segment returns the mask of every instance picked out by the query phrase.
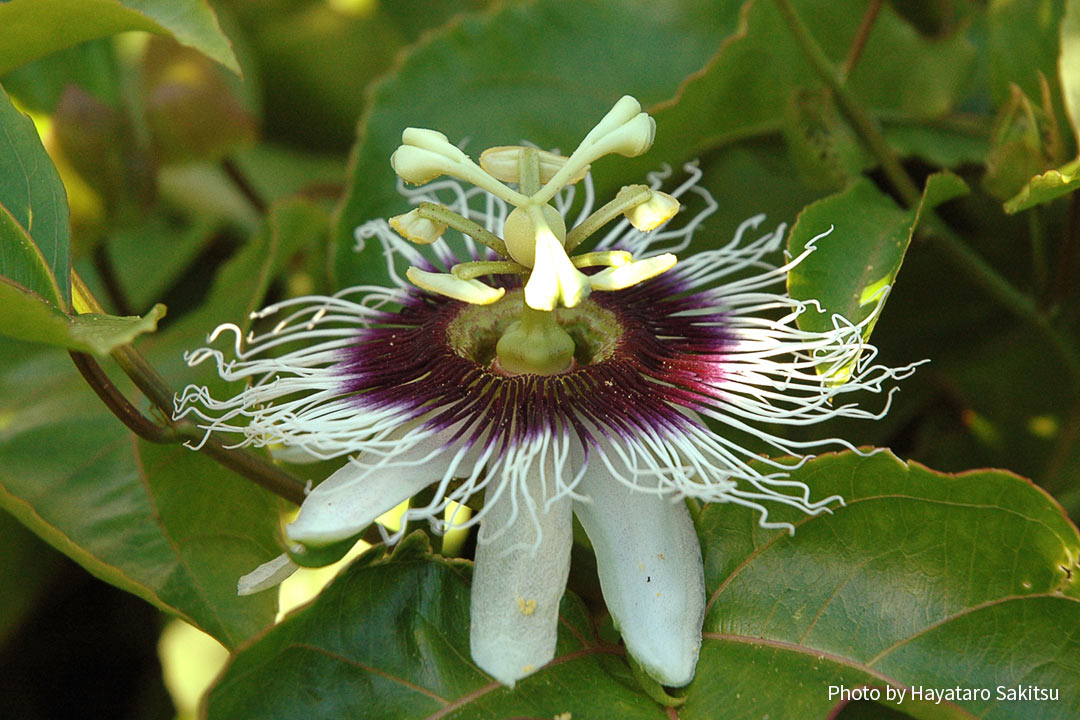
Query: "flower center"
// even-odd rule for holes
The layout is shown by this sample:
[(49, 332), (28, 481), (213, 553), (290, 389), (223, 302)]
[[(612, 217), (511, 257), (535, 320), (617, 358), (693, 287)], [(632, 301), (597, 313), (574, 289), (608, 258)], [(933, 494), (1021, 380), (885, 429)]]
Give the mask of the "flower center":
[[(537, 318), (531, 326), (528, 317), (523, 314), (523, 289), (508, 291), (502, 299), (490, 305), (466, 305), (447, 327), (447, 339), (454, 353), (490, 369), (498, 356), (501, 370), (508, 374), (557, 374), (574, 368), (601, 363), (612, 356), (624, 331), (614, 314), (588, 298), (573, 308), (560, 307), (552, 312), (536, 312), (547, 317)], [(500, 341), (509, 337), (511, 347), (504, 341), (500, 348)]]

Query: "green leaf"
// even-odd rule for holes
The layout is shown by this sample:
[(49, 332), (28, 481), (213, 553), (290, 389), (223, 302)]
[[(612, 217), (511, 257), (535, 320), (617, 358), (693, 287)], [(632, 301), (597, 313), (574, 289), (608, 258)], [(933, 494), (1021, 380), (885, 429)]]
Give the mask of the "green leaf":
[[(887, 288), (892, 287), (919, 219), (923, 213), (944, 202), (967, 192), (967, 187), (959, 177), (943, 171), (929, 178), (919, 207), (905, 211), (867, 180), (861, 179), (848, 189), (812, 204), (803, 210), (791, 231), (788, 242), (788, 250), (794, 257), (802, 253), (812, 239), (834, 229), (814, 242), (817, 249), (788, 272), (788, 288), (790, 296), (799, 300), (818, 300), (823, 312), (805, 312), (798, 319), (799, 328), (823, 333), (833, 328), (833, 315), (840, 315), (856, 325), (878, 310)], [(865, 328), (864, 337), (870, 337), (876, 318)]]
[(180, 42), (196, 49), (238, 73), (240, 69), (229, 42), (219, 27), (216, 16), (206, 0), (80, 0), (74, 3), (69, 0), (19, 0), (0, 4), (0, 27), (4, 27), (4, 42), (0, 47), (0, 78), (16, 67), (38, 58), (85, 41), (127, 31), (138, 30), (172, 35)]
[(1080, 2), (1076, 0), (1066, 0), (1065, 9), (1060, 28), (1060, 53), (1058, 61), (1058, 67), (1065, 110), (1072, 127), (1074, 139), (1080, 142)]
[(105, 247), (122, 294), (131, 307), (144, 307), (161, 298), (174, 282), (190, 267), (212, 239), (220, 223), (215, 217), (196, 216), (189, 222), (180, 222), (165, 213), (155, 213), (138, 226), (116, 228), (111, 234)]
[[(897, 709), (919, 719), (1071, 717), (1080, 709), (1080, 689), (1073, 681), (1080, 667), (1080, 535), (1050, 497), (1025, 480), (1004, 471), (980, 471), (953, 476), (902, 463), (885, 451), (867, 457), (849, 452), (821, 457), (793, 470), (792, 479), (808, 483), (817, 497), (840, 493), (848, 503), (831, 514), (808, 516), (782, 505), (769, 516), (797, 524), (796, 535), (760, 528), (755, 510), (728, 504), (707, 506), (698, 517), (709, 600), (697, 674), (676, 714), (683, 720), (767, 717), (827, 720), (841, 703), (829, 695), (829, 686), (903, 688), (909, 693)], [(489, 681), (468, 659), (468, 563), (434, 558), (414, 534), (389, 558), (357, 561), (311, 604), (240, 649), (205, 699), (206, 718), (336, 718), (357, 715), (392, 718), (552, 717), (568, 711), (575, 718), (671, 717), (636, 686), (620, 649), (600, 642), (579, 600), (570, 593), (563, 597), (559, 643), (553, 663), (510, 690)], [(913, 703), (909, 689), (955, 687), (988, 688), (996, 702)], [(997, 688), (1032, 684), (1059, 690), (1059, 703), (997, 702)]]
[[(0, 251), (0, 273), (19, 282), (56, 305), (67, 307), (70, 303), (70, 232), (66, 192), (58, 174), (43, 146), (32, 120), (15, 109), (5, 92), (0, 87), (0, 217), (0, 240), (5, 248)], [(6, 6), (0, 6), (0, 27)], [(37, 248), (33, 250), (26, 246), (29, 238)], [(18, 245), (17, 253), (9, 253), (8, 248)], [(19, 229), (25, 237), (17, 237)]]
[(0, 578), (11, 579), (0, 584), (0, 650), (4, 647), (5, 642), (19, 627), (23, 620), (32, 614), (45, 591), (64, 567), (63, 558), (16, 521), (10, 514), (0, 511), (0, 537), (4, 538), (0, 546)]
[[(366, 221), (396, 215), (403, 207), (388, 160), (406, 127), (429, 127), (445, 133), (455, 142), (469, 137), (468, 152), (477, 155), (486, 147), (529, 140), (544, 148), (559, 147), (569, 152), (620, 96), (630, 92), (644, 103), (653, 103), (671, 95), (681, 80), (704, 62), (715, 49), (716, 38), (730, 27), (737, 7), (731, 3), (642, 3), (626, 0), (604, 3), (567, 3), (556, 0), (538, 0), (534, 3), (501, 5), (492, 13), (463, 17), (412, 46), (399, 66), (372, 91), (369, 105), (361, 121), (359, 141), (352, 156), (348, 189), (334, 230), (334, 268), (338, 285), (386, 280), (380, 248), (372, 241), (364, 254), (354, 252), (353, 228)], [(642, 47), (679, 47), (661, 63)], [(651, 153), (651, 170), (669, 159)]]
[[(827, 718), (836, 702), (828, 700), (828, 685), (988, 688), (993, 701), (957, 701), (961, 714), (939, 706), (939, 714), (915, 717), (1066, 718), (1080, 712), (1080, 689), (1073, 680), (1080, 669), (1080, 640), (1072, 630), (1080, 620), (1080, 536), (1051, 497), (1028, 482), (1003, 471), (977, 471), (954, 476), (936, 473), (914, 463), (906, 465), (885, 452), (866, 457), (846, 453), (818, 458), (792, 474), (812, 486), (815, 496), (842, 495), (848, 504), (829, 515), (801, 518), (785, 507), (778, 514), (797, 525), (795, 535), (758, 529), (756, 513), (727, 505), (707, 507), (699, 521), (709, 595), (703, 648), (697, 678), (679, 715), (685, 720), (710, 716), (716, 707), (740, 707), (737, 717)], [(997, 686), (1037, 685), (1061, 690), (1060, 703), (997, 702)]]
[(132, 342), (135, 337), (155, 330), (159, 319), (165, 314), (165, 306), (157, 304), (144, 317), (130, 316), (124, 317), (100, 314), (67, 315), (38, 296), (4, 279), (0, 279), (0, 334), (20, 340), (43, 343), (104, 356), (118, 346)]
[(274, 537), (278, 505), (271, 495), (183, 446), (154, 446), (137, 439), (110, 415), (74, 371), (65, 355), (49, 352), (21, 355), (11, 351), (9, 341), (0, 340), (0, 489), (0, 505), (45, 540), (102, 579), (139, 596), (211, 634), (226, 646), (233, 646), (273, 620), (277, 601), (272, 594), (241, 598), (236, 595), (237, 578), (279, 553)]
[(374, 563), (355, 563), (305, 609), (292, 615), (238, 652), (205, 700), (204, 714), (211, 720), (366, 717), (399, 720), (430, 717), (554, 717), (566, 712), (575, 718), (609, 717), (630, 720), (662, 720), (667, 714), (634, 686), (619, 648), (601, 644), (580, 600), (569, 594), (562, 599), (560, 635), (554, 661), (547, 671), (521, 681), (513, 692), (490, 679), (472, 663), (468, 652), (469, 616), (469, 563), (435, 558), (416, 545), (416, 533), (402, 543), (414, 545)]
[[(655, 107), (656, 139), (651, 151), (638, 159), (620, 161), (620, 177), (642, 177), (660, 162), (677, 163), (700, 156), (713, 148), (778, 130), (792, 91), (818, 88), (822, 85), (772, 2), (752, 0), (744, 5), (737, 31), (725, 41), (706, 65), (685, 80), (677, 95)], [(922, 37), (887, 4), (881, 10), (864, 52), (847, 82), (855, 96), (869, 111), (889, 117), (891, 124), (927, 124), (924, 132), (904, 134), (904, 152), (935, 158), (941, 151), (942, 139), (930, 127), (954, 105), (975, 56), (969, 39), (959, 34), (938, 41)], [(844, 58), (859, 28), (865, 4), (794, 2), (799, 15), (827, 55), (838, 64)], [(895, 61), (897, 57), (909, 58), (917, 67)], [(606, 192), (611, 190), (606, 179), (597, 184)]]
[(1030, 98), (1040, 97), (1040, 73), (1050, 82), (1053, 94), (1057, 94), (1057, 69), (1060, 23), (1066, 4), (1066, 0), (1012, 0), (1000, 1), (988, 3), (986, 18), (986, 41), (988, 53), (987, 61), (992, 98), (998, 104), (1004, 103), (1010, 95), (1009, 85), (1016, 82)]
[(1053, 169), (1034, 177), (1021, 189), (1019, 193), (1004, 203), (1004, 211), (1009, 214), (1014, 214), (1070, 193), (1080, 187), (1080, 158), (1070, 162), (1058, 169)]

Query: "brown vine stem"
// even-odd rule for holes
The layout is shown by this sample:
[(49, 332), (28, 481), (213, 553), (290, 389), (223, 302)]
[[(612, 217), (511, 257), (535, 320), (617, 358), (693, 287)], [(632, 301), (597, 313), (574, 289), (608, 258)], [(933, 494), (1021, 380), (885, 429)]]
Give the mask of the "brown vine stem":
[(848, 54), (840, 68), (840, 76), (842, 81), (846, 81), (861, 55), (881, 9), (884, 4), (884, 0), (871, 0), (858, 30), (849, 49)]
[[(1080, 354), (1071, 338), (1059, 331), (1041, 311), (1033, 299), (1018, 289), (973, 250), (933, 212), (925, 212), (929, 240), (973, 281), (981, 287), (1017, 318), (1033, 326), (1054, 348), (1068, 369), (1074, 392), (1080, 381)], [(842, 112), (860, 139), (876, 158), (887, 178), (908, 207), (917, 207), (923, 195), (914, 181), (900, 163), (899, 159), (885, 140), (873, 118), (861, 105), (844, 83), (843, 79), (802, 22), (789, 0), (774, 0), (785, 22), (814, 71), (833, 93)]]
[[(136, 410), (93, 359), (78, 353), (71, 353), (73, 360), (83, 376), (106, 405), (125, 425), (139, 436), (150, 441), (176, 443), (186, 440), (197, 443), (203, 440), (204, 431), (185, 421), (171, 421), (174, 393), (166, 381), (132, 345), (126, 344), (115, 349), (110, 355), (139, 389), (162, 414), (169, 426), (162, 426), (152, 422)], [(267, 459), (248, 450), (227, 448), (211, 436), (197, 449), (203, 454), (294, 504), (300, 505), (305, 497), (305, 483)], [(103, 308), (76, 272), (72, 272), (72, 290), (76, 306), (95, 313), (105, 313)]]

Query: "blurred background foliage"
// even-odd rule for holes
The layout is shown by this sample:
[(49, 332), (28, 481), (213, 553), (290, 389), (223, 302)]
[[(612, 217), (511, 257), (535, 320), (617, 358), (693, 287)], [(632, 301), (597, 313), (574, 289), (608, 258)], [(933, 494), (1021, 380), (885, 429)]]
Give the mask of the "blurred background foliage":
[[(774, 3), (761, 0), (560, 1), (408, 0), (215, 0), (212, 5), (242, 76), (222, 65), (232, 56), (201, 41), (140, 32), (94, 37), (12, 68), (0, 81), (18, 108), (30, 115), (59, 173), (70, 204), (72, 264), (111, 314), (142, 315), (160, 301), (169, 312), (139, 346), (174, 388), (209, 379), (185, 367), (181, 356), (219, 322), (242, 322), (265, 301), (381, 279), (378, 255), (353, 252), (352, 228), (364, 220), (401, 211), (387, 159), (405, 125), (435, 127), (476, 150), (523, 139), (566, 150), (622, 93), (635, 94), (658, 120), (657, 143), (644, 158), (606, 162), (595, 175), (601, 194), (662, 165), (697, 160), (720, 207), (696, 238), (702, 246), (730, 237), (743, 219), (763, 211), (772, 223), (795, 223), (808, 205), (829, 197), (835, 225), (862, 209), (851, 193), (867, 193), (899, 212), (907, 200), (793, 37)], [(943, 472), (1000, 467), (1030, 478), (1057, 498), (1074, 521), (1080, 516), (1080, 408), (1075, 350), (1080, 322), (1080, 202), (1075, 129), (1080, 91), (1079, 30), (1062, 29), (1066, 0), (902, 0), (837, 2), (794, 2), (807, 27), (916, 184), (947, 168), (972, 190), (938, 208), (939, 221), (1031, 302), (1032, 314), (1014, 312), (929, 232), (915, 234), (874, 338), (887, 365), (931, 358), (902, 388), (888, 417), (879, 423), (835, 423), (821, 433), (886, 448)], [(225, 654), (213, 641), (205, 656), (162, 616), (139, 598), (98, 581), (2, 513), (0, 556), (0, 695), (10, 718), (166, 718), (191, 712), (200, 689), (178, 690), (177, 657), (205, 670)], [(107, 548), (93, 573), (166, 607), (189, 602), (170, 598), (170, 581), (154, 575), (219, 557), (179, 529), (229, 521), (252, 529), (219, 572), (233, 578), (277, 551), (269, 529), (282, 506), (274, 498), (186, 451), (135, 442), (86, 389), (63, 353), (0, 337), (0, 457), (10, 476), (73, 478), (71, 466), (91, 474), (85, 493), (127, 492), (131, 483), (201, 482), (205, 493), (230, 492), (238, 512), (152, 495), (153, 513), (177, 549), (145, 561), (146, 577), (113, 577)], [(223, 613), (214, 637), (232, 646), (275, 616), (269, 600), (256, 612), (223, 596), (206, 601)], [(83, 547), (78, 521), (49, 541)], [(53, 465), (26, 457), (53, 436)], [(1072, 358), (1032, 321), (1035, 316), (1072, 347)], [(82, 444), (71, 440), (90, 426), (98, 429)], [(158, 668), (159, 637), (167, 672)], [(56, 512), (71, 518), (80, 504)]]

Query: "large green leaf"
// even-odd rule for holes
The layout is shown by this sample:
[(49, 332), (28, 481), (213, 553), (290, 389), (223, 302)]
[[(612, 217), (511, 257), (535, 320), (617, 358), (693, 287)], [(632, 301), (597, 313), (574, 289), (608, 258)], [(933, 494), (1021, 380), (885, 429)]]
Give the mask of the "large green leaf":
[[(823, 332), (833, 328), (832, 316), (837, 314), (856, 324), (867, 318), (878, 308), (886, 290), (893, 285), (916, 226), (924, 213), (944, 202), (967, 192), (967, 188), (961, 179), (950, 173), (940, 173), (929, 178), (919, 207), (905, 211), (867, 180), (861, 180), (845, 190), (808, 206), (801, 213), (789, 236), (788, 249), (793, 256), (799, 255), (813, 238), (827, 232), (826, 236), (818, 238), (813, 252), (788, 273), (788, 293), (798, 300), (817, 300), (824, 312), (806, 312), (797, 319), (801, 329)], [(872, 322), (863, 334), (868, 338), (873, 326)]]
[(0, 77), (16, 67), (55, 51), (89, 40), (131, 30), (139, 30), (172, 35), (182, 43), (195, 48), (238, 73), (239, 67), (228, 40), (222, 32), (212, 9), (206, 0), (53, 0), (12, 0), (0, 5), (0, 27), (4, 28), (4, 42), (0, 46)]
[[(696, 681), (680, 718), (712, 717), (716, 707), (745, 704), (746, 710), (727, 717), (757, 717), (773, 708), (777, 717), (826, 718), (834, 702), (828, 699), (829, 684), (988, 688), (993, 701), (957, 702), (965, 712), (985, 718), (1072, 718), (1080, 711), (1080, 689), (1074, 681), (1080, 666), (1080, 640), (1074, 630), (1080, 620), (1080, 536), (1050, 497), (1017, 476), (998, 471), (979, 471), (948, 477), (914, 464), (905, 465), (884, 452), (866, 458), (847, 453), (819, 458), (795, 473), (821, 496), (840, 493), (848, 504), (831, 515), (799, 518), (786, 508), (778, 514), (798, 525), (794, 536), (759, 529), (751, 512), (725, 506), (707, 507), (699, 521), (710, 601), (705, 622), (705, 641)], [(997, 702), (997, 686), (1037, 685), (1061, 690), (1057, 703)], [(704, 677), (724, 677), (707, 696), (693, 692)], [(768, 667), (769, 683), (759, 682)]]
[(572, 718), (609, 718), (623, 720), (661, 720), (666, 714), (633, 685), (619, 648), (601, 643), (581, 601), (569, 594), (562, 599), (560, 636), (555, 659), (547, 670), (510, 691), (484, 674), (468, 657), (470, 565), (463, 561), (447, 561), (431, 556), (426, 537), (416, 532), (405, 540), (389, 560), (378, 558), (378, 549), (359, 559), (306, 609), (293, 615), (238, 653), (205, 700), (204, 716), (217, 720), (365, 717), (402, 720), (406, 718), (553, 717), (568, 712)]
[(266, 492), (184, 447), (151, 445), (135, 438), (103, 406), (75, 373), (66, 355), (54, 352), (20, 355), (9, 341), (0, 341), (0, 437), (0, 505), (52, 545), (99, 577), (176, 614), (231, 647), (273, 620), (277, 605), (274, 596), (237, 597), (236, 578), (278, 553), (274, 535), (278, 505)]
[[(830, 686), (907, 689), (899, 708), (917, 718), (1072, 718), (1080, 709), (1080, 689), (1073, 681), (1080, 667), (1080, 536), (1051, 498), (1028, 482), (1004, 471), (979, 471), (953, 477), (901, 462), (886, 452), (864, 457), (851, 452), (815, 459), (792, 473), (821, 496), (841, 494), (848, 504), (832, 513), (809, 517), (783, 506), (770, 516), (797, 524), (796, 534), (759, 528), (757, 512), (732, 505), (708, 505), (698, 518), (709, 598), (701, 657), (684, 705), (668, 713), (634, 688), (621, 651), (598, 640), (576, 597), (564, 596), (558, 649), (551, 665), (509, 690), (489, 681), (468, 659), (468, 565), (429, 557), (426, 542), (413, 535), (391, 559), (378, 559), (378, 550), (358, 560), (313, 603), (240, 650), (209, 693), (204, 710), (207, 718), (335, 718), (352, 715), (394, 718), (552, 717), (568, 711), (575, 718), (679, 717), (684, 720), (773, 718), (819, 720), (832, 717), (841, 699), (829, 695)], [(910, 687), (939, 688), (989, 688), (994, 702), (912, 703)], [(1037, 685), (1058, 690), (1060, 701), (1038, 704), (997, 700), (997, 686)]]
[[(715, 147), (776, 130), (795, 88), (819, 88), (820, 82), (773, 3), (753, 0), (745, 4), (738, 28), (700, 71), (688, 77), (675, 96), (654, 108), (658, 134), (652, 150), (643, 157), (622, 162), (621, 170), (631, 176), (641, 176), (660, 162), (680, 162), (698, 156)], [(863, 53), (847, 84), (861, 103), (897, 128), (898, 150), (927, 157), (934, 163), (952, 159), (957, 153), (953, 143), (944, 140), (932, 121), (950, 110), (961, 91), (975, 54), (971, 44), (962, 34), (934, 41), (921, 36), (888, 5), (882, 8)], [(799, 15), (828, 56), (838, 62), (843, 59), (860, 26), (862, 2), (857, 9), (849, 3), (794, 2)], [(896, 62), (899, 56), (919, 65)]]
[[(64, 306), (70, 303), (70, 232), (66, 192), (58, 174), (43, 146), (33, 122), (14, 107), (5, 92), (0, 87), (0, 244), (0, 273), (15, 280), (52, 302)], [(29, 238), (37, 248), (27, 247)], [(5, 27), (5, 42), (11, 30)], [(5, 6), (0, 6), (0, 19), (3, 15)], [(17, 252), (10, 250), (19, 245)]]
[[(486, 147), (529, 140), (543, 147), (560, 147), (569, 152), (620, 96), (629, 93), (650, 104), (670, 96), (684, 76), (701, 66), (713, 51), (717, 40), (732, 26), (736, 4), (711, 2), (681, 3), (670, 1), (653, 3), (539, 0), (524, 4), (507, 4), (490, 13), (465, 17), (428, 36), (412, 47), (399, 66), (376, 87), (361, 123), (359, 142), (353, 153), (348, 190), (338, 217), (334, 240), (336, 278), (340, 286), (378, 277), (383, 264), (377, 243), (369, 243), (369, 253), (355, 254), (353, 228), (368, 220), (396, 214), (402, 206), (388, 160), (406, 127), (430, 127), (445, 133), (456, 142), (469, 137), (468, 151), (475, 154)], [(641, 48), (679, 47), (661, 60)], [(654, 167), (665, 160), (652, 154)]]

